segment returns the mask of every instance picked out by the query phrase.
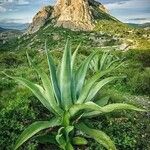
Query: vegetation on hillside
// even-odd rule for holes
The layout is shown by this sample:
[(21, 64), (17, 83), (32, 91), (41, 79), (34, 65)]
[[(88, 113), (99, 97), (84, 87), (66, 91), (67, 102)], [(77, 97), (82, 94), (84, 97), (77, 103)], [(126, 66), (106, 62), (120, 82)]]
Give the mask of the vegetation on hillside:
[[(144, 43), (136, 49), (132, 49), (123, 52), (117, 51), (115, 46), (121, 44), (120, 38), (116, 38), (116, 32), (121, 35), (122, 29), (113, 33), (108, 32), (115, 28), (108, 30), (108, 26), (95, 32), (74, 32), (67, 29), (55, 28), (47, 25), (38, 32), (32, 35), (24, 35), (19, 38), (13, 39), (5, 44), (1, 44), (0, 49), (0, 75), (1, 79), (0, 84), (0, 108), (1, 112), (0, 117), (0, 145), (2, 149), (11, 150), (15, 142), (22, 131), (28, 126), (35, 121), (48, 120), (52, 117), (52, 114), (48, 112), (40, 103), (34, 95), (28, 90), (14, 81), (6, 77), (2, 72), (3, 71), (13, 76), (20, 76), (41, 84), (37, 75), (32, 69), (28, 67), (28, 63), (26, 59), (26, 52), (27, 50), (37, 68), (43, 68), (48, 73), (47, 67), (48, 68), (44, 50), (44, 45), (45, 39), (48, 39), (47, 47), (54, 57), (54, 62), (58, 65), (62, 56), (62, 48), (64, 45), (67, 37), (71, 38), (74, 50), (80, 42), (82, 42), (77, 59), (77, 66), (81, 64), (81, 63), (90, 53), (98, 50), (100, 55), (109, 50), (112, 55), (124, 61), (124, 65), (109, 74), (114, 76), (119, 75), (126, 75), (125, 79), (111, 83), (102, 89), (101, 92), (96, 95), (97, 99), (104, 96), (109, 96), (109, 103), (124, 102), (136, 105), (138, 107), (143, 107), (150, 110), (150, 85), (150, 50), (148, 44), (148, 38), (143, 38)], [(117, 149), (122, 150), (150, 149), (149, 136), (150, 132), (149, 123), (150, 125), (149, 117), (149, 113), (120, 112), (122, 113), (115, 113), (98, 117), (91, 119), (92, 124), (85, 120), (89, 127), (90, 126), (105, 131), (115, 143)], [(38, 139), (35, 137), (28, 141), (27, 144), (23, 145), (21, 149), (27, 150), (34, 149), (55, 149), (52, 143), (49, 147), (45, 142)], [(88, 144), (90, 149), (95, 150), (104, 149), (91, 139)], [(139, 37), (150, 32), (143, 29), (137, 30), (137, 29), (133, 31), (140, 31)], [(87, 75), (91, 77), (92, 71)], [(122, 26), (117, 28), (123, 28)]]
[[(56, 68), (52, 56), (48, 53), (46, 46), (46, 50), (50, 74), (50, 77), (41, 70), (34, 65), (32, 65), (32, 61), (27, 53), (28, 60), (31, 67), (36, 71), (40, 78), (42, 82), (42, 86), (34, 83), (24, 78), (18, 77), (12, 77), (6, 74), (9, 77), (15, 80), (30, 89), (32, 92), (42, 104), (45, 108), (49, 110), (53, 115), (51, 119), (47, 121), (38, 121), (33, 123), (27, 128), (23, 132), (19, 137), (15, 145), (14, 149), (17, 149), (24, 143), (33, 136), (42, 130), (56, 127), (55, 131), (52, 131), (45, 136), (42, 136), (43, 140), (46, 137), (49, 142), (53, 141), (53, 144), (57, 145), (60, 149), (67, 150), (73, 150), (75, 146), (82, 145), (87, 145), (88, 143), (87, 139), (83, 137), (83, 133), (84, 133), (92, 138), (109, 150), (109, 149), (116, 150), (116, 146), (107, 134), (102, 131), (91, 128), (86, 125), (85, 119), (92, 118), (97, 116), (106, 114), (114, 111), (121, 110), (125, 110), (146, 111), (137, 107), (124, 103), (120, 103), (108, 104), (108, 98), (104, 97), (100, 97), (99, 99), (95, 99), (95, 97), (102, 87), (115, 80), (123, 77), (116, 76), (104, 77), (108, 74), (119, 66), (114, 65), (110, 55), (104, 54), (103, 55), (100, 61), (100, 68), (89, 78), (91, 79), (86, 79), (86, 75), (90, 64), (97, 52), (91, 53), (81, 64), (78, 69), (75, 69), (75, 62), (79, 47), (75, 51), (72, 56), (69, 41), (67, 41), (63, 54), (61, 65), (61, 67)], [(84, 132), (81, 134), (77, 133), (77, 130)], [(108, 68), (104, 68), (105, 65), (110, 67)], [(53, 137), (50, 136), (52, 133)], [(88, 122), (90, 123), (90, 119)]]
[(102, 20), (98, 22), (95, 28), (96, 31), (101, 31), (108, 34), (114, 35), (119, 38), (121, 39), (121, 41), (125, 43), (135, 49), (150, 49), (150, 29), (139, 28), (135, 28), (126, 24), (119, 22), (110, 21), (104, 20)]

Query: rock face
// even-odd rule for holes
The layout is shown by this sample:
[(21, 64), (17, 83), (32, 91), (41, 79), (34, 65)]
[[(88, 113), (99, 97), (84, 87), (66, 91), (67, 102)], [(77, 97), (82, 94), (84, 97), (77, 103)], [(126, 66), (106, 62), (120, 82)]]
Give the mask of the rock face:
[(93, 18), (89, 8), (89, 5), (88, 0), (59, 0), (55, 7), (54, 6), (54, 11), (53, 15), (57, 17), (58, 15), (57, 23), (56, 21), (56, 26), (63, 26), (65, 28), (70, 28), (76, 30), (76, 29), (87, 30), (92, 30), (94, 26), (93, 22)]
[(45, 7), (39, 11), (33, 19), (33, 21), (29, 28), (27, 32), (29, 34), (31, 34), (37, 31), (43, 26), (47, 23), (47, 21), (51, 20), (51, 23), (53, 23), (55, 27), (56, 26), (60, 27), (60, 26), (74, 30), (82, 30), (86, 31), (93, 30), (94, 26), (95, 28), (95, 23), (97, 19), (103, 19), (102, 17), (106, 16), (110, 19), (113, 19), (107, 14), (107, 10), (101, 3), (94, 1), (96, 0), (58, 0), (55, 6), (54, 7), (50, 6)]
[(45, 25), (45, 24), (49, 19), (52, 14), (53, 10), (53, 7), (51, 6), (47, 6), (43, 8), (42, 8), (34, 17), (32, 22), (27, 31), (27, 34), (31, 34), (37, 32), (41, 27)]

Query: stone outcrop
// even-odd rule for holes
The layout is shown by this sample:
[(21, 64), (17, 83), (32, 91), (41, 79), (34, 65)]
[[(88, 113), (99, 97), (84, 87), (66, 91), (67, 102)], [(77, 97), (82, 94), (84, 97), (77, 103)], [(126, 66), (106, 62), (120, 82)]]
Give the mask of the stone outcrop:
[(56, 26), (63, 26), (65, 28), (70, 28), (76, 30), (76, 29), (87, 30), (92, 30), (94, 26), (93, 19), (91, 12), (90, 12), (88, 0), (59, 0), (55, 7), (54, 8), (54, 13), (53, 15), (57, 17), (58, 15), (57, 23), (56, 21)]
[(27, 31), (27, 34), (31, 34), (37, 32), (41, 27), (45, 25), (45, 24), (49, 19), (52, 14), (53, 10), (53, 7), (51, 6), (47, 6), (43, 8), (34, 16), (34, 17), (31, 24), (30, 25)]
[(107, 9), (99, 2), (94, 1), (96, 0), (58, 0), (55, 6), (47, 6), (41, 9), (36, 15), (33, 19), (33, 21), (29, 28), (27, 32), (29, 34), (35, 33), (37, 31), (43, 26), (50, 20), (54, 25), (55, 26), (67, 28), (74, 30), (82, 30), (86, 31), (93, 30), (93, 29), (95, 26), (96, 19), (100, 18), (100, 17), (104, 16), (104, 14), (108, 15), (107, 13)]

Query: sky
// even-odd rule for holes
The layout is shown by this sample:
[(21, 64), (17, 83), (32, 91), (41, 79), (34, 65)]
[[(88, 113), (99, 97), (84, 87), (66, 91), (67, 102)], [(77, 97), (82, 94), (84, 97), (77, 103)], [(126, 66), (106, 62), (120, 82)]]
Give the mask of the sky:
[[(40, 8), (46, 5), (54, 5), (56, 2), (56, 0), (0, 0), (0, 23), (30, 23), (32, 20), (33, 16), (37, 13)], [(150, 0), (96, 0), (99, 1), (109, 10), (109, 13), (118, 19), (123, 22), (130, 23), (143, 23), (150, 22)]]

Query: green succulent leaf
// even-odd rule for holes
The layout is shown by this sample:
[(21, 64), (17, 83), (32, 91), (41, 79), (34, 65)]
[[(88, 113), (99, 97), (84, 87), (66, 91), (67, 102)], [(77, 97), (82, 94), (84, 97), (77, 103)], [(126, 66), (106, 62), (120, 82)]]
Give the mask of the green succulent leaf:
[(66, 148), (65, 150), (74, 150), (74, 149), (71, 143), (67, 143)]
[(76, 90), (75, 85), (76, 87), (75, 74), (75, 70), (74, 65), (77, 54), (81, 45), (81, 42), (77, 47), (73, 54), (71, 58), (71, 63), (72, 77), (72, 82), (71, 87), (72, 97), (73, 103), (75, 103), (77, 98), (76, 99), (77, 94), (76, 96)]
[(128, 104), (118, 103), (114, 103), (116, 104), (110, 104), (103, 107), (103, 111), (109, 113), (107, 112), (111, 112), (115, 110), (121, 110), (121, 109), (125, 110), (129, 110), (142, 111), (146, 111), (146, 110), (138, 108), (135, 106)]
[(45, 99), (47, 99), (50, 103), (50, 104), (54, 111), (58, 113), (60, 116), (63, 112), (63, 111), (59, 106), (59, 102), (58, 104), (55, 98), (54, 92), (53, 91), (55, 90), (53, 90), (51, 82), (49, 78), (46, 73), (45, 73), (41, 70), (37, 70), (37, 71), (41, 78), (45, 92), (43, 95), (44, 95)]
[(89, 67), (93, 72), (97, 71), (96, 72), (99, 70), (100, 66), (99, 67), (100, 64), (99, 59), (99, 55), (98, 54), (96, 55), (95, 56), (91, 61)]
[(88, 143), (88, 142), (85, 138), (81, 137), (74, 137), (73, 140), (73, 144), (76, 145), (87, 145)]
[(32, 67), (32, 61), (27, 51), (26, 50), (26, 54), (29, 66)]
[(30, 138), (40, 131), (45, 129), (57, 126), (59, 126), (61, 123), (60, 119), (56, 118), (54, 119), (53, 119), (50, 121), (39, 121), (32, 124), (30, 126), (24, 130), (22, 134), (21, 134), (16, 142), (15, 147), (14, 145), (14, 150), (18, 149), (20, 146)]
[(88, 110), (92, 111), (90, 110), (102, 112), (102, 107), (98, 105), (93, 102), (85, 102), (87, 103), (80, 104), (76, 104), (72, 106), (69, 110), (70, 115), (73, 116), (80, 111), (84, 110)]
[(74, 65), (77, 54), (81, 45), (81, 42), (77, 47), (72, 56), (71, 63), (71, 67), (73, 71), (73, 69)]
[(56, 72), (56, 69), (53, 58), (52, 57), (50, 54), (49, 52), (48, 54), (48, 50), (46, 46), (46, 41), (45, 44), (45, 48), (47, 57), (48, 63), (50, 74), (51, 81), (54, 93), (57, 100), (58, 105), (61, 101), (61, 95), (59, 86)]
[(60, 115), (62, 112), (63, 114), (63, 112), (58, 105), (59, 105), (59, 101), (58, 104), (55, 98), (55, 97), (52, 86), (50, 79), (44, 71), (38, 68), (33, 64), (31, 59), (28, 53), (27, 52), (27, 56), (29, 64), (38, 74), (42, 81), (44, 89), (40, 86), (38, 85), (36, 85), (40, 90), (43, 95), (46, 100), (47, 98), (47, 102), (48, 100), (53, 110)]
[(89, 64), (90, 62), (97, 52), (92, 53), (89, 57), (88, 55), (88, 58), (84, 60), (84, 61), (81, 65), (76, 72), (76, 79), (75, 77), (76, 85), (76, 94), (77, 96), (81, 94), (80, 93), (85, 82), (85, 78), (87, 73), (88, 67), (89, 69)]
[(102, 57), (100, 61), (100, 70), (104, 70), (103, 69), (106, 63), (105, 62), (107, 61), (108, 55), (110, 53), (106, 52), (108, 53), (103, 53)]
[(102, 145), (108, 150), (116, 150), (116, 148), (113, 141), (110, 139), (110, 137), (103, 132), (102, 131), (90, 128), (86, 125), (84, 123), (80, 123), (76, 125), (77, 128), (83, 132), (88, 135), (92, 138), (96, 140), (96, 141)]
[(121, 61), (117, 59), (112, 61), (111, 61), (107, 64), (106, 69), (110, 68), (111, 66), (115, 66), (115, 67), (121, 64), (119, 62), (117, 65), (117, 62)]
[(105, 71), (102, 71), (97, 73), (92, 77), (90, 77), (92, 78), (88, 80), (82, 89), (78, 100), (77, 99), (77, 103), (81, 104), (82, 103), (85, 101), (90, 91), (93, 87), (96, 82), (100, 80), (100, 78), (107, 74), (108, 72), (109, 74), (109, 70)]
[(71, 132), (72, 132), (74, 128), (74, 126), (68, 126), (65, 128), (67, 137), (69, 138), (70, 131)]
[(90, 91), (86, 100), (86, 102), (89, 101), (91, 101), (102, 87), (111, 82), (117, 79), (124, 78), (122, 77), (110, 77), (106, 78), (100, 81), (94, 85)]
[(102, 107), (93, 102), (85, 102), (87, 103), (80, 104), (76, 104), (72, 106), (69, 110), (70, 115), (73, 116), (79, 112), (80, 111), (84, 110), (88, 110), (90, 112), (84, 112), (83, 117), (93, 117), (98, 115), (107, 113), (118, 110), (127, 110), (142, 111), (146, 111), (143, 109), (141, 109), (129, 104), (118, 103), (114, 104), (110, 104)]
[(95, 101), (95, 103), (102, 107), (102, 106), (106, 106), (104, 105), (108, 104), (109, 98), (111, 97), (107, 96), (104, 96), (106, 97), (103, 97), (99, 100)]
[(60, 148), (64, 150), (66, 150), (65, 147), (66, 149), (67, 142), (66, 142), (64, 137), (63, 134), (64, 127), (62, 127), (58, 130), (58, 134), (56, 136), (56, 140), (59, 145)]
[(69, 41), (67, 41), (64, 52), (61, 65), (60, 78), (60, 83), (61, 97), (62, 105), (64, 106), (65, 110), (69, 110), (68, 109), (72, 104), (71, 86), (71, 50)]
[(66, 143), (65, 138), (64, 140), (63, 134), (58, 135), (56, 136), (56, 140), (58, 143), (60, 148), (64, 150), (67, 150), (65, 148), (67, 144)]
[(15, 80), (25, 86), (32, 91), (32, 92), (38, 99), (38, 101), (39, 99), (41, 103), (50, 111), (54, 112), (54, 111), (51, 106), (50, 102), (46, 99), (45, 98), (43, 94), (44, 90), (43, 87), (42, 87), (39, 85), (35, 84), (31, 82), (26, 79), (19, 77), (14, 77), (8, 76), (11, 78)]
[(123, 65), (124, 63), (118, 58), (114, 56), (108, 52), (104, 52), (102, 56), (101, 56), (98, 54), (94, 57), (90, 64), (90, 68), (93, 72), (97, 72), (109, 69), (112, 68), (110, 69), (114, 70)]
[(110, 104), (105, 106), (101, 108), (101, 112), (99, 111), (88, 112), (83, 115), (85, 117), (94, 117), (99, 115), (103, 113), (108, 113), (118, 110), (129, 110), (140, 111), (145, 112), (146, 110), (139, 108), (138, 108), (135, 106), (128, 104), (120, 103), (116, 103), (114, 104)]

